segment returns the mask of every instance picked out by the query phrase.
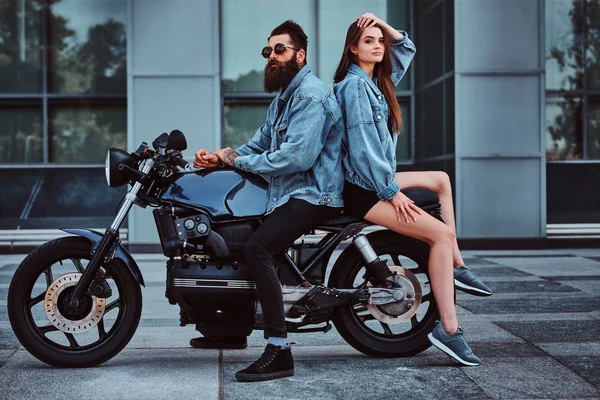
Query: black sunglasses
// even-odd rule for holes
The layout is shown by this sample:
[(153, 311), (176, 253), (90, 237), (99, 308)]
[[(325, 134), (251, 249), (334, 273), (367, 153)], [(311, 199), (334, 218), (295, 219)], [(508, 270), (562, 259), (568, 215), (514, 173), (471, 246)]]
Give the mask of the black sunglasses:
[(264, 58), (269, 58), (271, 54), (273, 51), (278, 55), (282, 54), (285, 50), (287, 48), (289, 48), (294, 50), (298, 50), (300, 49), (288, 46), (287, 46), (281, 43), (277, 43), (274, 47), (274, 48), (267, 46), (263, 48), (261, 53)]

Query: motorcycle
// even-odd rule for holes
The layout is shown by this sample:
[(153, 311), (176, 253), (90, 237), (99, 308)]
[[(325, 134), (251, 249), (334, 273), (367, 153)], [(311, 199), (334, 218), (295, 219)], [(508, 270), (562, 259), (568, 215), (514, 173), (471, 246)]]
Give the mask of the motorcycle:
[[(113, 147), (108, 151), (105, 168), (107, 183), (113, 188), (131, 185), (119, 206), (114, 221), (104, 234), (86, 229), (62, 229), (72, 235), (47, 242), (34, 250), (21, 262), (11, 281), (8, 296), (8, 312), (12, 328), (20, 343), (36, 358), (56, 367), (91, 367), (107, 361), (119, 353), (134, 335), (141, 317), (143, 276), (135, 260), (119, 241), (119, 229), (133, 206), (152, 207), (163, 253), (167, 258), (165, 295), (171, 305), (179, 305), (180, 326), (191, 324), (205, 336), (242, 336), (265, 327), (251, 272), (244, 262), (243, 251), (246, 242), (265, 218), (268, 184), (263, 177), (222, 166), (193, 171), (180, 153), (188, 147), (183, 133), (175, 129), (170, 134), (162, 133), (150, 146), (144, 141), (133, 154)], [(278, 256), (277, 267), (282, 289), (288, 332), (328, 332), (332, 322), (340, 335), (357, 350), (373, 357), (403, 357), (415, 355), (431, 346), (427, 336), (439, 317), (428, 274), (429, 246), (423, 242), (386, 230), (365, 229), (371, 225), (366, 221), (342, 214), (314, 228), (319, 235), (303, 236)], [(403, 191), (422, 209), (441, 220), (439, 198), (424, 188)], [(335, 249), (343, 249), (335, 261)]]

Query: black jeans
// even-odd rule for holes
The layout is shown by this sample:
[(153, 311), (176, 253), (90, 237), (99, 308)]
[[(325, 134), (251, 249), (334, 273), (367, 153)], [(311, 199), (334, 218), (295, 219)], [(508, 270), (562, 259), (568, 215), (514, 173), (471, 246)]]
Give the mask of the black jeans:
[(314, 227), (339, 214), (342, 209), (325, 206), (314, 205), (306, 201), (292, 198), (286, 203), (273, 211), (247, 242), (245, 249), (245, 260), (252, 271), (265, 321), (264, 337), (287, 337), (287, 333), (283, 305), (281, 286), (277, 273), (274, 259), (277, 253), (283, 253), (298, 238)]

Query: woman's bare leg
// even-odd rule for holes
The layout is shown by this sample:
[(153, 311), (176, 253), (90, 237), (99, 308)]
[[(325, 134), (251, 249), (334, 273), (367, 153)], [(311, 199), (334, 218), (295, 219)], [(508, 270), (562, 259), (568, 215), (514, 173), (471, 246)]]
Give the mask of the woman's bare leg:
[(454, 302), (453, 263), (453, 245), (455, 238), (453, 231), (448, 226), (425, 212), (417, 218), (417, 222), (411, 221), (410, 224), (398, 221), (394, 207), (390, 203), (379, 201), (367, 214), (364, 218), (366, 220), (394, 231), (424, 241), (430, 245), (429, 272), (433, 292), (444, 328), (449, 333), (456, 333), (458, 326)]
[(449, 177), (445, 172), (439, 171), (414, 171), (396, 173), (395, 178), (396, 181), (402, 189), (422, 187), (430, 190), (436, 193), (440, 199), (441, 211), (441, 215), (445, 222), (452, 230), (454, 234), (453, 255), (453, 263), (454, 267), (462, 267), (464, 264), (458, 245), (456, 238), (456, 225), (454, 213), (451, 184)]

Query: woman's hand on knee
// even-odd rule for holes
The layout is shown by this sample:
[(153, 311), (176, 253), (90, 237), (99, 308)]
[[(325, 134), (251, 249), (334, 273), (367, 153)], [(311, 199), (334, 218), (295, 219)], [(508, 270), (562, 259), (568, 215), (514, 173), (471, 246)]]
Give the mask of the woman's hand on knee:
[(420, 208), (415, 205), (413, 201), (401, 192), (397, 192), (389, 201), (394, 207), (398, 220), (401, 222), (405, 221), (406, 223), (410, 223), (410, 219), (416, 222), (417, 220), (416, 216), (421, 214)]

